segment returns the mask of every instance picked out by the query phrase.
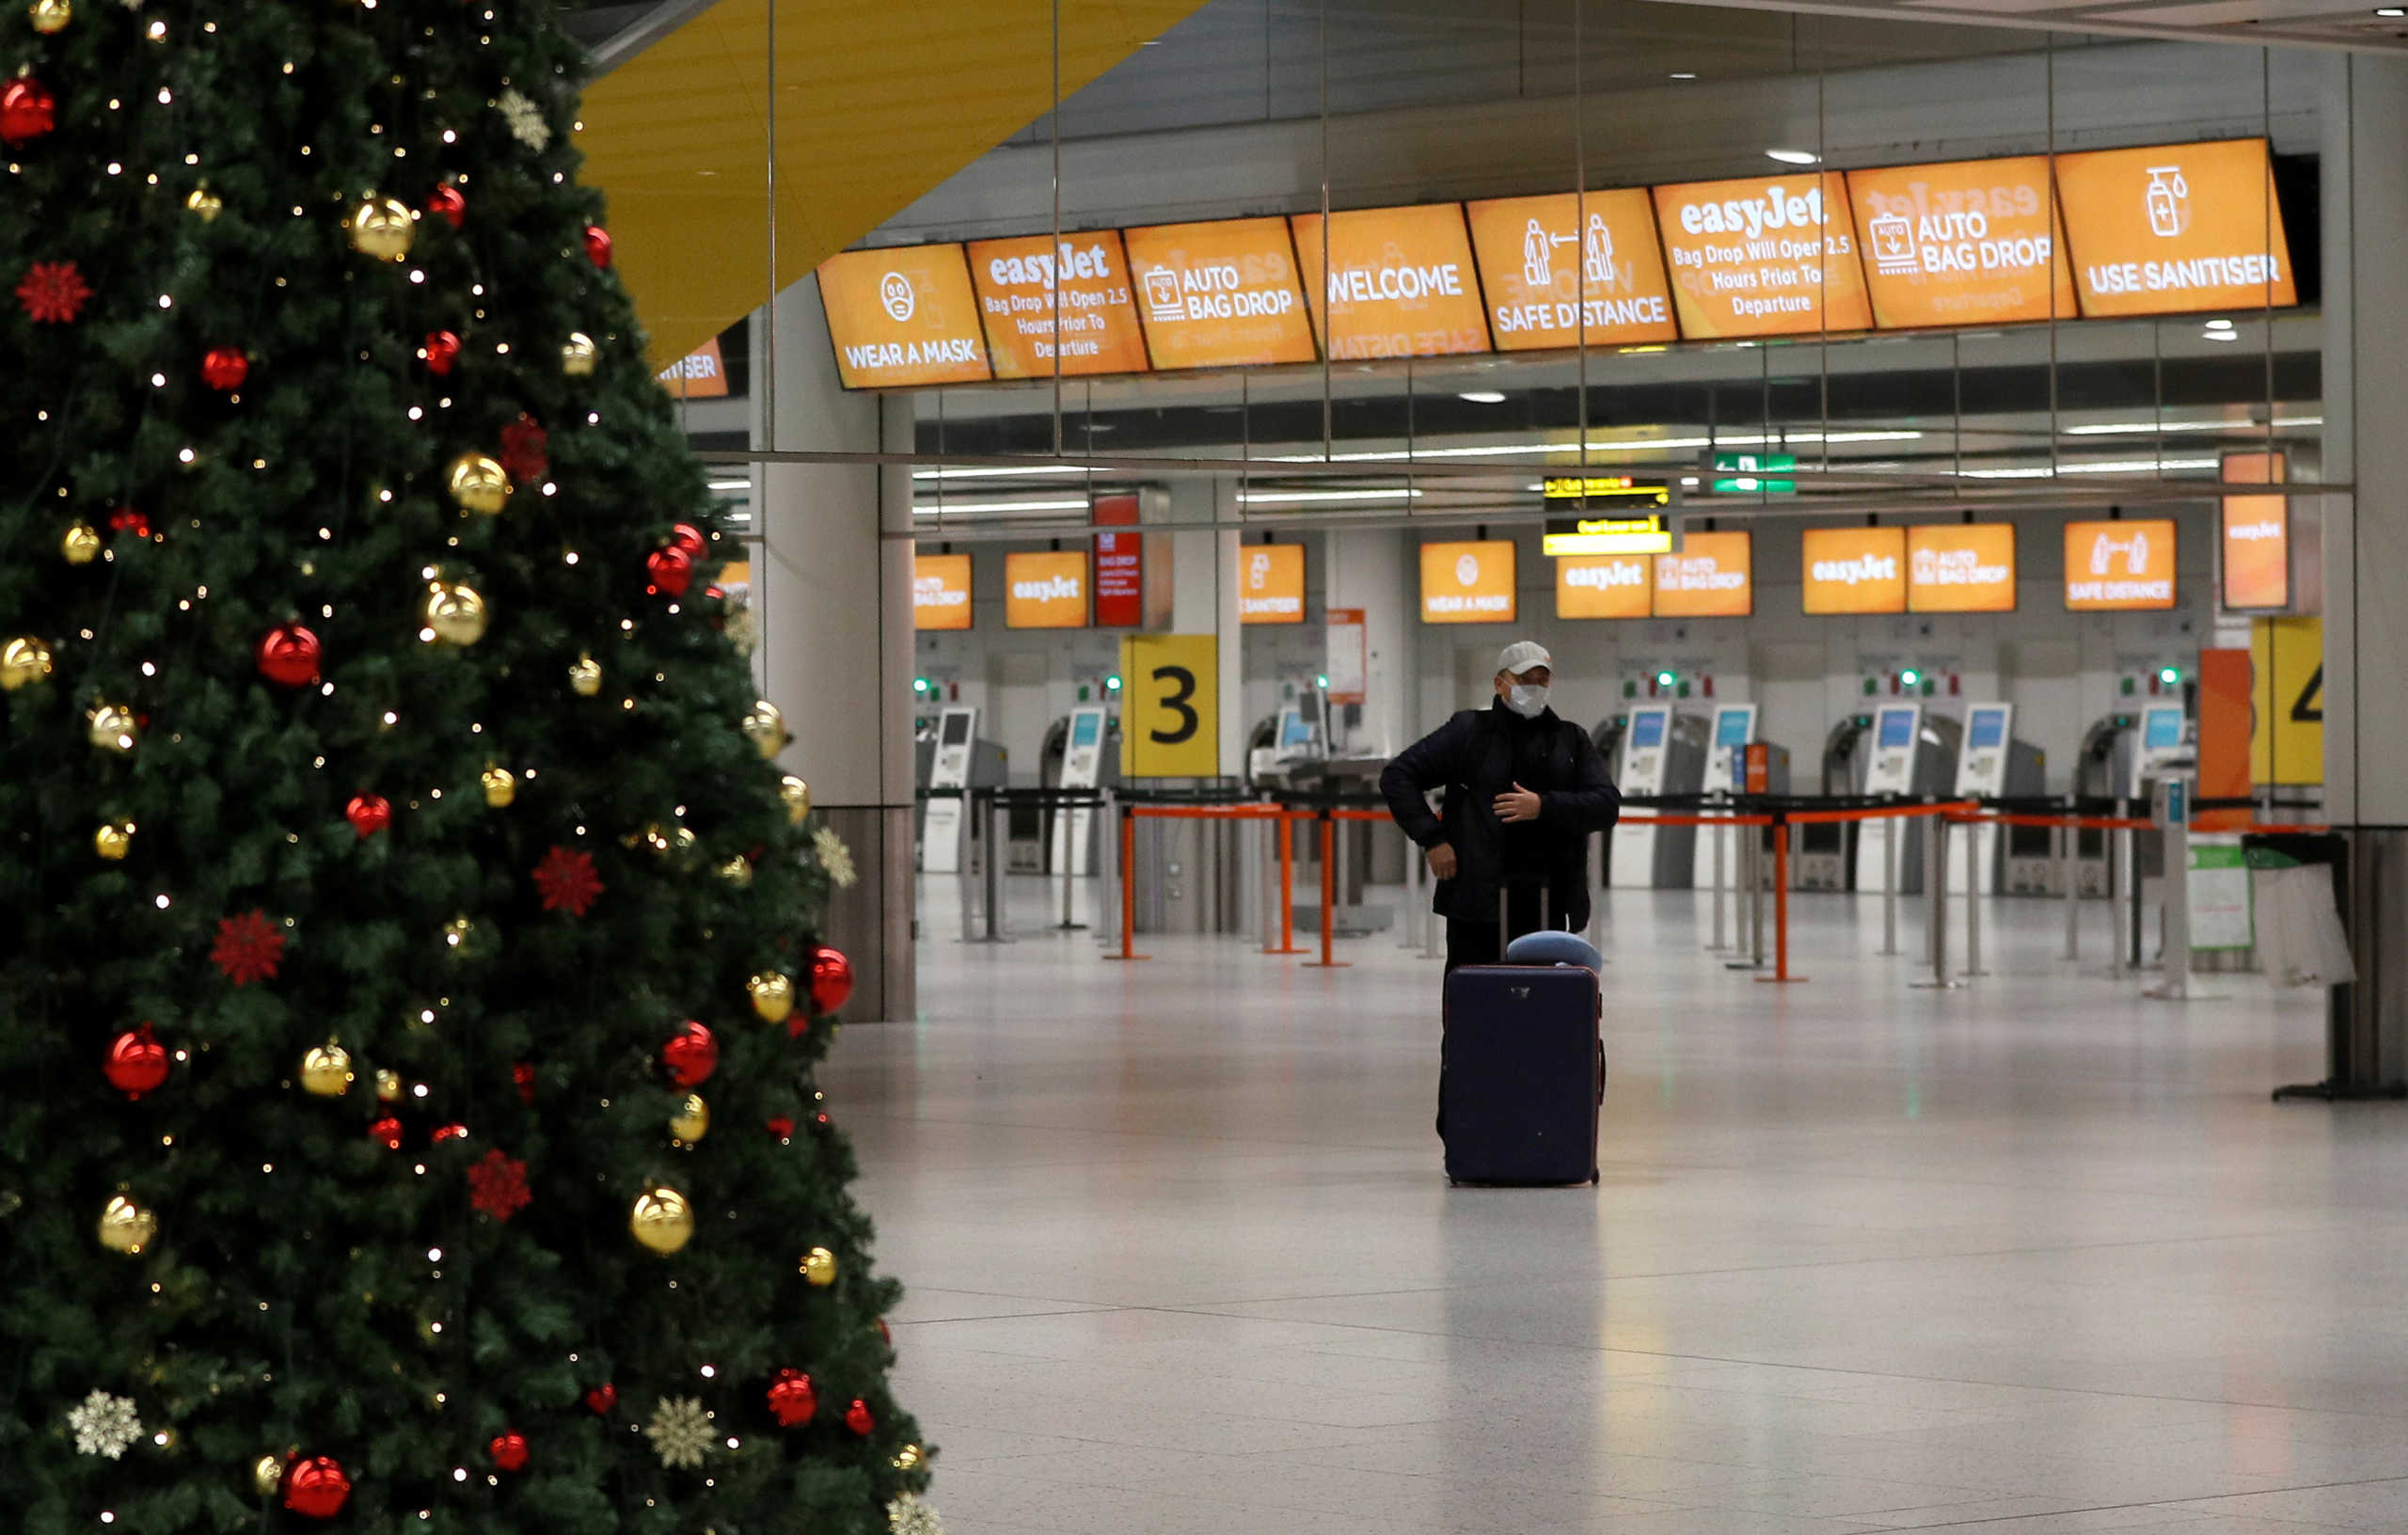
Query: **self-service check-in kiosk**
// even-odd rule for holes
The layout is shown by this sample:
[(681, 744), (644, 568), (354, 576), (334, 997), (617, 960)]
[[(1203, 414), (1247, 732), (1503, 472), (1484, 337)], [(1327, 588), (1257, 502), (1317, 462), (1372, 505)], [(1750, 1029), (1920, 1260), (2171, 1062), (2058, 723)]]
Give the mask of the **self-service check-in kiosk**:
[[(932, 791), (1000, 786), (1006, 782), (1003, 752), (997, 743), (976, 737), (977, 710), (974, 706), (948, 706), (940, 718), (936, 746), (928, 780)], [(923, 833), (921, 865), (926, 873), (961, 873), (964, 848), (969, 826), (969, 806), (964, 798), (932, 798), (927, 803)]]
[[(1079, 707), (1070, 712), (1065, 750), (1056, 786), (1068, 790), (1092, 790), (1103, 784), (1107, 711), (1101, 707)], [(1085, 877), (1096, 873), (1097, 815), (1093, 806), (1057, 807), (1052, 816), (1048, 866), (1053, 870)]]
[[(1708, 724), (1702, 718), (1678, 716), (1668, 704), (1632, 708), (1621, 745), (1621, 760), (1615, 770), (1616, 784), (1624, 797), (1693, 794), (1701, 788), (1706, 765)], [(1697, 840), (1695, 827), (1624, 823), (1616, 825), (1609, 847), (1608, 882), (1611, 888), (1684, 888), (1690, 885)]]
[[(1747, 747), (1754, 738), (1758, 706), (1752, 704), (1728, 704), (1716, 706), (1710, 729), (1710, 744), (1702, 778), (1702, 791), (1710, 795), (1746, 789), (1744, 760)], [(1729, 839), (1731, 829), (1718, 829), (1696, 838), (1690, 884), (1695, 888), (1712, 888), (1715, 876), (1714, 845), (1718, 839)], [(1722, 866), (1727, 879), (1736, 868), (1736, 845), (1733, 844), (1724, 847)]]
[[(1916, 704), (1889, 704), (1875, 710), (1872, 748), (1860, 792), (1867, 796), (1906, 795), (1912, 791), (1922, 731), (1922, 707)], [(1891, 865), (1890, 844), (1893, 837), (1902, 838), (1900, 863), (1904, 889), (1905, 852), (1901, 819), (1880, 818), (1862, 821), (1857, 833), (1854, 888), (1861, 893), (1886, 892)]]
[(2188, 737), (2188, 723), (2184, 705), (2177, 704), (2148, 705), (2142, 710), (2137, 747), (2132, 756), (2131, 772), (2127, 793), (2136, 800), (2147, 799), (2151, 792), (2149, 785), (2157, 779), (2173, 776), (2170, 768), (2195, 767), (2195, 748)]
[[(2045, 792), (2041, 758), (2036, 748), (2012, 736), (2014, 705), (2001, 703), (1973, 704), (1968, 708), (1956, 770), (1954, 795), (1959, 799), (2036, 796)], [(1969, 829), (1974, 887), (1986, 893), (1999, 889), (2001, 853), (2012, 846), (2013, 829), (1981, 825)], [(2047, 832), (2042, 831), (2044, 857)]]

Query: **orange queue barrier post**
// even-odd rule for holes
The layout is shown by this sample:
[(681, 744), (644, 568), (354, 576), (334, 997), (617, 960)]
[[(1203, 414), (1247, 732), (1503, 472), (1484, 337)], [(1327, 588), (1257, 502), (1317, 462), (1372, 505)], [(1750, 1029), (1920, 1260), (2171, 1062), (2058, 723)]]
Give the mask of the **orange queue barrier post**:
[(1135, 845), (1135, 806), (1123, 804), (1120, 809), (1118, 880), (1120, 889), (1121, 952), (1103, 956), (1108, 960), (1144, 960), (1151, 957), (1134, 952), (1134, 895), (1133, 880)]
[(1278, 847), (1280, 947), (1264, 951), (1269, 954), (1290, 955), (1308, 952), (1293, 942), (1293, 909), (1292, 905), (1294, 851), (1292, 835), (1295, 816), (1282, 813), (1277, 819)]
[(1758, 984), (1786, 984), (1805, 981), (1807, 977), (1792, 975), (1789, 971), (1789, 931), (1787, 900), (1789, 890), (1789, 840), (1787, 824), (1782, 815), (1776, 815), (1770, 817), (1773, 834), (1776, 972), (1772, 977), (1757, 976)]

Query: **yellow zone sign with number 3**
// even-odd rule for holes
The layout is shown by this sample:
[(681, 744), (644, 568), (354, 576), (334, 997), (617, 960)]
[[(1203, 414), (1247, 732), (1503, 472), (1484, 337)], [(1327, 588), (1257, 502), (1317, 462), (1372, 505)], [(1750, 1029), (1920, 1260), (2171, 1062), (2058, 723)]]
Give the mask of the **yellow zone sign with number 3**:
[(1218, 772), (1218, 640), (1212, 635), (1131, 636), (1122, 641), (1122, 774), (1130, 779), (1212, 776)]

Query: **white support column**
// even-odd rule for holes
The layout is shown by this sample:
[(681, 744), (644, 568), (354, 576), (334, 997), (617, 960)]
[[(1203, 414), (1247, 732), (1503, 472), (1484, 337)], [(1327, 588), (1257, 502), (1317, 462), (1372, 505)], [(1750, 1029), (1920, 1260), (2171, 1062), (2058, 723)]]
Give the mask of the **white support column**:
[[(914, 974), (911, 544), (881, 537), (881, 530), (910, 532), (912, 482), (907, 466), (762, 465), (753, 505), (763, 546), (756, 559), (754, 602), (760, 628), (755, 666), (794, 736), (781, 765), (811, 784), (816, 816), (842, 836), (853, 855), (859, 882), (832, 898), (824, 937), (851, 958), (858, 982), (848, 1013), (858, 1020), (909, 1020), (916, 1011)], [(775, 431), (768, 445), (780, 450), (910, 451), (914, 436), (911, 397), (848, 394), (840, 388), (816, 278), (807, 278), (781, 294), (776, 309)]]
[(1366, 623), (1367, 695), (1360, 726), (1350, 734), (1351, 752), (1365, 754), (1398, 752), (1418, 736), (1414, 701), (1417, 688), (1409, 641), (1409, 625), (1418, 590), (1417, 537), (1393, 529), (1333, 532), (1327, 535), (1326, 601), (1328, 607), (1363, 609)]

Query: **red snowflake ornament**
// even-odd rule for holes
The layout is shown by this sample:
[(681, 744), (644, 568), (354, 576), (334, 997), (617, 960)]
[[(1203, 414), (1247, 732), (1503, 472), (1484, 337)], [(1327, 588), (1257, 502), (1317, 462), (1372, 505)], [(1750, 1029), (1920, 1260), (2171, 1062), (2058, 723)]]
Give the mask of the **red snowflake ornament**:
[(547, 434), (531, 416), (521, 413), (514, 422), (501, 428), (499, 460), (514, 480), (524, 483), (541, 480), (548, 474)]
[(576, 916), (583, 917), (605, 888), (597, 877), (591, 856), (583, 851), (553, 847), (532, 873), (545, 910), (565, 910)]
[(472, 1207), (504, 1224), (532, 1200), (525, 1180), (526, 1163), (493, 1148), (467, 1170)]
[(229, 980), (237, 987), (273, 978), (278, 973), (286, 940), (260, 909), (239, 916), (221, 919), (211, 957)]
[(28, 317), (36, 323), (61, 324), (72, 323), (93, 293), (82, 277), (76, 263), (71, 261), (33, 262), (15, 293)]

